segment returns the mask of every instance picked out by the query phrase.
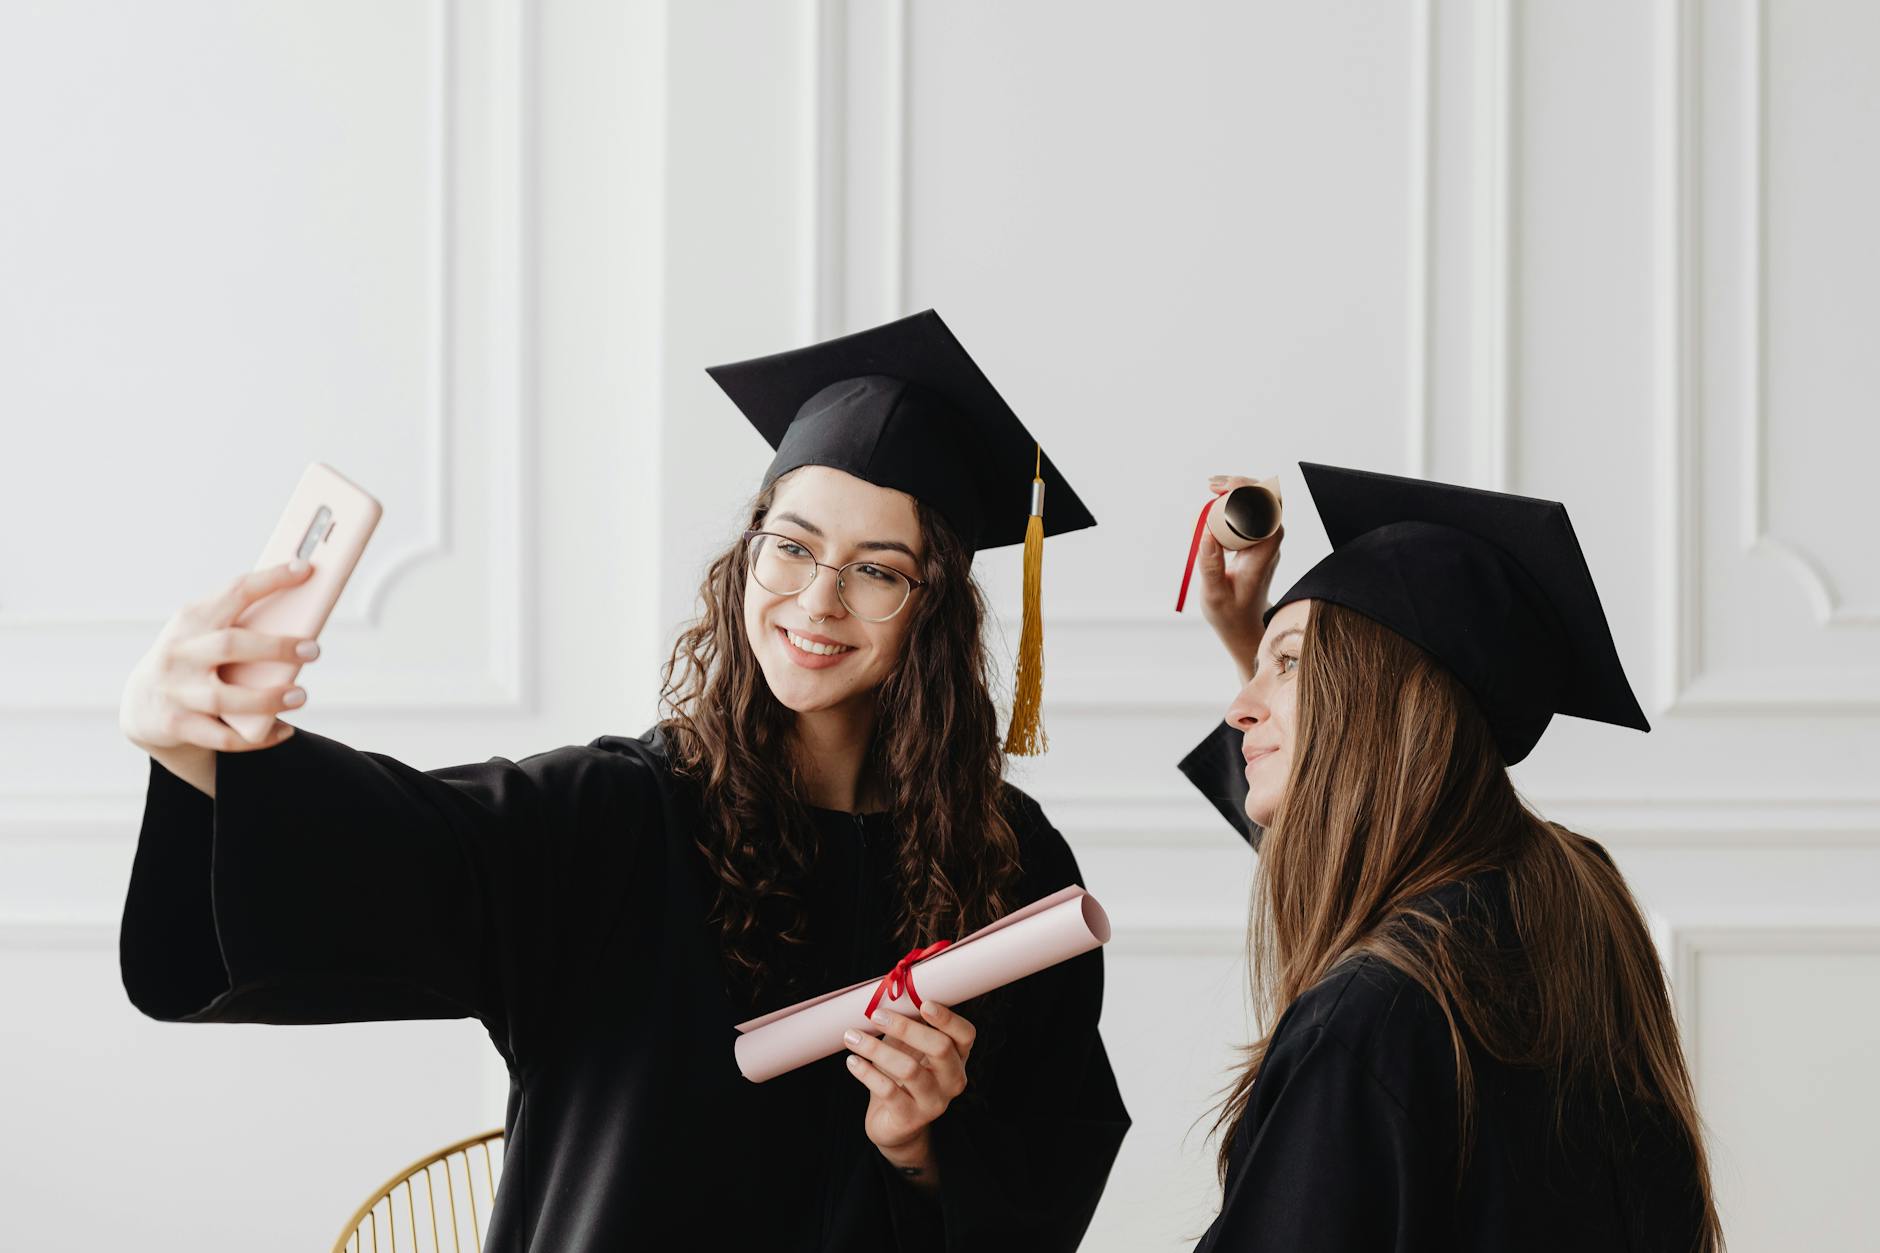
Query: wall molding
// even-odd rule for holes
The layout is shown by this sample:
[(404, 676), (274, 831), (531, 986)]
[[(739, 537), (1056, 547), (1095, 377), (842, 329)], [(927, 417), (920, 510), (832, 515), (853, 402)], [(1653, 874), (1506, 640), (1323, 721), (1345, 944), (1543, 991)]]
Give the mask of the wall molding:
[(1822, 922), (1808, 918), (1791, 922), (1773, 919), (1666, 924), (1661, 931), (1669, 950), (1673, 997), (1692, 1081), (1701, 1096), (1702, 1042), (1697, 1026), (1701, 1009), (1699, 968), (1705, 955), (1724, 954), (1792, 957), (1803, 958), (1852, 955), (1880, 956), (1880, 921)]
[(63, 841), (134, 840), (141, 824), (145, 799), (144, 793), (32, 793), (14, 789), (0, 790), (0, 845), (43, 839)]
[[(1410, 106), (1406, 111), (1406, 148), (1410, 157), (1410, 197), (1406, 208), (1409, 274), (1404, 312), (1404, 410), (1401, 434), (1405, 476), (1428, 478), (1433, 460), (1434, 293), (1436, 145), (1436, 0), (1415, 0), (1410, 21)], [(893, 241), (887, 250), (893, 259), (884, 283), (886, 308), (902, 313), (906, 299), (906, 255), (910, 233), (906, 211), (908, 169), (906, 0), (889, 0), (897, 40), (888, 58), (898, 71), (889, 99), (898, 141), (886, 180), (893, 188)], [(1508, 402), (1508, 337), (1478, 319), (1474, 328), (1476, 358), (1497, 361), (1487, 373), (1503, 381), (1488, 387), (1503, 401), (1478, 407), (1494, 448), (1508, 447), (1512, 414)], [(1186, 615), (1153, 610), (1076, 610), (1051, 615), (1050, 628), (1126, 628), (1148, 632), (1199, 620), (1199, 610)], [(1494, 273), (1488, 286), (1505, 291), (1513, 253), (1507, 230), (1492, 237), (1477, 237), (1476, 271)], [(1504, 168), (1495, 197), (1504, 225), (1508, 219), (1508, 174)], [(1018, 620), (998, 616), (996, 628), (1009, 643), (1020, 637)], [(1123, 706), (1126, 711), (1195, 709), (1197, 702)], [(1485, 475), (1490, 486), (1501, 490), (1509, 476), (1504, 469)], [(1508, 81), (1505, 40), (1496, 72), (1501, 83)], [(1495, 107), (1506, 116), (1511, 100), (1504, 87)], [(1083, 702), (1067, 702), (1066, 709), (1085, 709)], [(811, 0), (828, 6), (845, 0)], [(1509, 310), (1501, 309), (1495, 321), (1505, 320)], [(1495, 134), (1508, 131), (1505, 118)], [(1089, 709), (1116, 707), (1100, 702)], [(1224, 710), (1231, 688), (1219, 702)], [(1478, 178), (1477, 196), (1485, 194)]]
[(844, 0), (801, 0), (799, 33), (803, 98), (800, 104), (802, 154), (798, 168), (809, 172), (801, 183), (799, 212), (803, 234), (799, 247), (801, 304), (797, 340), (805, 344), (835, 335), (842, 320), (843, 240), (846, 230), (846, 144), (842, 128), (846, 105), (847, 6)]
[[(1880, 797), (1800, 795), (1711, 796), (1526, 796), (1530, 804), (1545, 816), (1617, 846), (1695, 848), (1830, 848), (1880, 846)], [(1193, 791), (1179, 782), (1165, 789), (1080, 788), (1059, 783), (1044, 787), (1022, 782), (1054, 822), (1083, 843), (1125, 846), (1215, 847), (1236, 839), (1223, 820)], [(86, 792), (0, 788), (0, 844), (38, 839), (132, 840), (143, 813), (144, 791)]]
[[(416, 675), (408, 665), (349, 671), (336, 700), (322, 694), (324, 708), (402, 713), (527, 712), (531, 637), (526, 555), (530, 530), (527, 481), (532, 466), (524, 433), (529, 422), (534, 278), (530, 245), (534, 132), (530, 24), (524, 0), (430, 0), (426, 107), (426, 170), (425, 349), (420, 531), (349, 588), (327, 630), (377, 630), (391, 590), (415, 571), (453, 551), (455, 433), (463, 418), (461, 379), (472, 365), (459, 350), (459, 325), (474, 322), (482, 332), (476, 420), (487, 441), (491, 555), (485, 613), (491, 644), (484, 669), (473, 674)], [(487, 170), (478, 192), (487, 198), (487, 237), (468, 242), (458, 220), (464, 116), (458, 95), (465, 81), (488, 84), (475, 99), (486, 134)], [(0, 611), (0, 632), (59, 634), (85, 630), (153, 637), (167, 617), (133, 612), (81, 615)], [(71, 675), (61, 673), (42, 686), (9, 681), (0, 692), (0, 714), (114, 713), (115, 691), (70, 697)], [(460, 35), (460, 4), (479, 3), (491, 43), (474, 74)], [(468, 256), (476, 256), (481, 283), (467, 283), (461, 271)], [(463, 305), (463, 292), (479, 287), (483, 296), (475, 306)]]
[(95, 951), (116, 948), (120, 919), (116, 914), (109, 915), (63, 911), (58, 913), (0, 915), (0, 950), (30, 950)]
[(1406, 318), (1407, 333), (1405, 350), (1406, 402), (1404, 441), (1406, 476), (1427, 477), (1430, 471), (1433, 356), (1433, 332), (1434, 200), (1436, 133), (1437, 60), (1434, 0), (1412, 0), (1410, 69), (1411, 93), (1408, 134), (1410, 191), (1407, 255), (1410, 266)]
[[(799, 328), (802, 342), (814, 342), (906, 314), (909, 224), (908, 194), (910, 17), (906, 0), (873, 0), (864, 8), (852, 9), (849, 0), (801, 0), (802, 167), (811, 173), (803, 185)], [(880, 79), (862, 87), (849, 70), (859, 60), (880, 68)], [(864, 232), (880, 240), (878, 253), (859, 259), (855, 238)]]
[[(1131, 918), (1105, 949), (1124, 958), (1148, 957), (1209, 956), (1239, 957), (1245, 950), (1245, 924), (1198, 925), (1191, 919), (1151, 915)], [(34, 914), (0, 914), (0, 950), (110, 950), (116, 947), (121, 919), (117, 913), (59, 911)]]
[[(1704, 851), (1880, 849), (1880, 797), (1528, 797), (1529, 803), (1544, 816), (1590, 836), (1615, 850), (1650, 849)], [(1238, 847), (1240, 841), (1225, 821), (1192, 789), (1174, 788), (1164, 791), (1075, 790), (1059, 788), (1027, 788), (1057, 827), (1079, 847), (1188, 850)]]
[(1696, 601), (1689, 583), (1700, 575), (1702, 555), (1694, 522), (1693, 486), (1697, 478), (1696, 351), (1686, 332), (1698, 300), (1698, 273), (1693, 258), (1696, 179), (1694, 146), (1687, 135), (1695, 114), (1692, 59), (1697, 55), (1686, 0), (1661, 0), (1656, 43), (1665, 58), (1658, 71), (1655, 252), (1654, 321), (1660, 364), (1655, 377), (1656, 442), (1654, 468), (1659, 480), (1654, 496), (1655, 559), (1662, 576), (1657, 579), (1654, 703), (1663, 714), (1677, 710), (1701, 649), (1700, 622), (1685, 608)]
[[(911, 20), (909, 0), (883, 0), (868, 10), (866, 23), (855, 22), (849, 0), (802, 0), (799, 54), (802, 66), (802, 168), (813, 172), (803, 187), (799, 325), (805, 340), (823, 338), (907, 313), (911, 234)], [(1431, 327), (1436, 75), (1435, 0), (1414, 0), (1410, 46), (1408, 255), (1411, 269), (1406, 314), (1406, 406), (1403, 435), (1407, 475), (1425, 476), (1430, 466)], [(1496, 316), (1478, 320), (1476, 334), (1488, 344), (1490, 391), (1501, 397), (1490, 409), (1491, 442), (1500, 459), (1509, 443), (1507, 320), (1512, 268), (1511, 80), (1513, 0), (1494, 0), (1501, 34), (1490, 51), (1478, 54), (1478, 72), (1493, 82), (1496, 121), (1489, 129), (1499, 156), (1477, 193), (1493, 204), (1497, 230), (1482, 244), (1477, 266), (1498, 295)], [(856, 309), (849, 294), (857, 287), (852, 227), (865, 216), (882, 243), (872, 262), (872, 308)], [(856, 60), (858, 35), (866, 41), (868, 61), (883, 67), (881, 82), (863, 104), (847, 69)], [(882, 119), (878, 149), (863, 154), (857, 135), (840, 124), (845, 113)], [(1082, 623), (1130, 623), (1140, 614), (1082, 614)], [(1496, 487), (1508, 479), (1505, 467), (1488, 475)]]
[[(911, 18), (908, 0), (880, 0), (866, 23), (867, 59), (884, 67), (880, 83), (863, 104), (848, 73), (862, 28), (852, 17), (849, 0), (802, 0), (799, 56), (802, 64), (801, 141), (804, 169), (814, 172), (803, 187), (799, 326), (806, 343), (907, 314), (911, 237)], [(1426, 477), (1432, 462), (1433, 299), (1436, 61), (1435, 0), (1414, 0), (1410, 45), (1408, 256), (1410, 269), (1405, 315), (1406, 394), (1402, 436), (1407, 476)], [(1510, 445), (1510, 406), (1507, 402), (1508, 339), (1498, 328), (1508, 313), (1504, 306), (1490, 326), (1477, 319), (1478, 359), (1493, 358), (1501, 401), (1490, 407), (1491, 443), (1499, 450)], [(1504, 161), (1496, 173), (1499, 234), (1478, 247), (1477, 269), (1489, 271), (1505, 306), (1513, 250), (1509, 235), (1511, 174)], [(1175, 615), (1131, 610), (1076, 610), (1052, 616), (1054, 626), (1155, 628), (1181, 621)], [(865, 153), (857, 135), (838, 123), (844, 112), (881, 118), (880, 143)], [(1501, 141), (1506, 148), (1509, 44), (1504, 38), (1495, 57)], [(856, 266), (854, 238), (863, 219), (881, 247), (865, 266)], [(1505, 468), (1486, 476), (1498, 488), (1508, 480)], [(1014, 640), (1018, 624), (999, 621)], [(857, 290), (874, 294), (856, 300)]]
[(1115, 937), (1105, 946), (1106, 960), (1157, 959), (1198, 957), (1240, 959), (1247, 951), (1247, 931), (1244, 922), (1231, 925), (1198, 925), (1178, 919), (1130, 919), (1117, 929)]
[(1471, 163), (1475, 220), (1472, 275), (1474, 285), (1470, 342), (1472, 372), (1472, 463), (1475, 486), (1498, 491), (1512, 491), (1514, 461), (1518, 319), (1518, 24), (1516, 0), (1482, 0), (1474, 9), (1479, 24), (1474, 41), (1474, 159)]
[[(1840, 672), (1786, 668), (1720, 673), (1705, 666), (1703, 629), (1705, 540), (1704, 479), (1704, 369), (1710, 349), (1704, 328), (1706, 258), (1713, 255), (1703, 205), (1705, 88), (1715, 73), (1701, 20), (1720, 12), (1691, 0), (1664, 0), (1659, 10), (1661, 62), (1657, 305), (1661, 356), (1658, 395), (1658, 561), (1672, 576), (1660, 580), (1656, 702), (1662, 714), (1880, 714), (1880, 668)], [(1741, 297), (1730, 305), (1744, 345), (1729, 407), (1743, 414), (1738, 433), (1743, 504), (1741, 552), (1768, 557), (1798, 582), (1817, 625), (1827, 629), (1880, 625), (1880, 612), (1843, 606), (1823, 565), (1797, 545), (1769, 531), (1766, 248), (1767, 57), (1765, 0), (1740, 0), (1745, 39), (1734, 69), (1744, 102), (1740, 143), (1746, 159), (1735, 188), (1746, 216), (1738, 260)]]
[(1076, 847), (1117, 849), (1218, 850), (1245, 847), (1237, 835), (1198, 793), (1068, 793), (1030, 790), (1049, 820)]
[(460, 125), (456, 103), (458, 26), (452, 0), (431, 0), (427, 6), (432, 33), (426, 102), (428, 134), (425, 216), (429, 226), (426, 266), (426, 382), (422, 421), (425, 441), (432, 455), (423, 462), (423, 531), (418, 537), (392, 554), (361, 587), (349, 586), (348, 604), (336, 607), (334, 622), (378, 627), (387, 590), (422, 563), (447, 551), (454, 505), (450, 497), (450, 429), (455, 391), (452, 373), (457, 354), (451, 315), (453, 298), (461, 283), (456, 268), (457, 223), (453, 205)]
[(1746, 271), (1750, 293), (1744, 303), (1745, 333), (1749, 351), (1743, 357), (1745, 403), (1747, 408), (1742, 455), (1744, 472), (1743, 497), (1750, 504), (1745, 516), (1744, 550), (1769, 554), (1790, 571), (1800, 585), (1819, 624), (1828, 627), (1880, 625), (1880, 610), (1854, 609), (1842, 603), (1823, 562), (1807, 553), (1799, 542), (1777, 536), (1770, 528), (1769, 509), (1767, 361), (1768, 289), (1767, 225), (1769, 193), (1767, 177), (1768, 125), (1767, 0), (1747, 0), (1754, 32), (1745, 61), (1746, 92), (1750, 101), (1745, 149), (1751, 155), (1742, 192), (1749, 216)]

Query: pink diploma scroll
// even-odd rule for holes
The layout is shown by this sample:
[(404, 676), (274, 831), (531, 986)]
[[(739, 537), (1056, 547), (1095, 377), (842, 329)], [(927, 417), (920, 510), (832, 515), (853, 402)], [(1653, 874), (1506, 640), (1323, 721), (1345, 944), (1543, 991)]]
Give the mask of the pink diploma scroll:
[[(1011, 913), (907, 968), (908, 979), (881, 997), (880, 1008), (918, 1018), (915, 996), (954, 1006), (1096, 948), (1109, 940), (1112, 931), (1105, 911), (1082, 887), (1071, 885)], [(879, 1034), (869, 1023), (866, 1009), (884, 980), (876, 977), (740, 1024), (734, 1050), (738, 1067), (746, 1079), (758, 1083), (844, 1050), (843, 1032), (850, 1029)]]

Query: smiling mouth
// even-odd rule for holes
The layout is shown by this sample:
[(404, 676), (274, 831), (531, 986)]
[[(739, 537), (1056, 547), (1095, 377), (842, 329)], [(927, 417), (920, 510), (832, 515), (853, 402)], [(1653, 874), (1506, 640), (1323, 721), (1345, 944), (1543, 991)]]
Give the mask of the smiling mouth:
[(787, 628), (780, 628), (790, 644), (802, 652), (815, 656), (838, 656), (854, 650), (854, 646), (818, 643), (797, 635)]

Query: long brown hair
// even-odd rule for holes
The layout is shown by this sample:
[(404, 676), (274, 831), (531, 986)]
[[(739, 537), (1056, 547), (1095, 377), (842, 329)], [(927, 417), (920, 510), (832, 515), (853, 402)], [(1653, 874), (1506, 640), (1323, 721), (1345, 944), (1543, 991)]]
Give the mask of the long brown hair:
[[(1256, 1011), (1267, 1035), (1252, 1045), (1214, 1125), (1221, 1138), (1218, 1164), (1224, 1181), (1233, 1137), (1245, 1116), (1279, 1013), (1341, 963), (1358, 955), (1374, 955), (1416, 981), (1443, 1010), (1456, 1059), (1462, 1173), (1470, 1147), (1475, 1092), (1464, 1031), (1505, 1064), (1551, 1069), (1562, 1107), (1569, 1091), (1644, 1103), (1687, 1139), (1704, 1208), (1702, 1251), (1722, 1248), (1699, 1121), (1663, 972), (1637, 905), (1618, 870), (1595, 844), (1531, 811), (1515, 791), (1479, 709), (1450, 671), (1398, 633), (1336, 604), (1315, 601), (1300, 648), (1293, 766), (1285, 795), (1263, 840), (1254, 896), (1250, 965)], [(1420, 896), (1490, 869), (1504, 872), (1519, 950), (1506, 953), (1461, 915), (1411, 905)]]
[[(897, 665), (876, 691), (880, 711), (863, 770), (883, 784), (900, 838), (894, 928), (897, 945), (911, 947), (967, 933), (1003, 914), (1019, 869), (1017, 839), (1001, 808), (1004, 758), (989, 683), (990, 663), (981, 632), (986, 607), (971, 570), (972, 553), (939, 514), (915, 500), (923, 551), (920, 576), (926, 583), (903, 612), (913, 614)], [(779, 953), (807, 941), (810, 922), (803, 888), (815, 865), (817, 832), (805, 800), (791, 736), (794, 715), (773, 696), (748, 641), (744, 619), (746, 550), (738, 541), (712, 560), (700, 590), (701, 613), (680, 634), (665, 668), (661, 701), (675, 769), (699, 786), (707, 822), (695, 840), (717, 882), (713, 918), (720, 928), (729, 984), (753, 1001), (774, 984), (793, 988), (790, 964)], [(751, 527), (760, 527), (786, 474), (760, 492), (750, 506)]]

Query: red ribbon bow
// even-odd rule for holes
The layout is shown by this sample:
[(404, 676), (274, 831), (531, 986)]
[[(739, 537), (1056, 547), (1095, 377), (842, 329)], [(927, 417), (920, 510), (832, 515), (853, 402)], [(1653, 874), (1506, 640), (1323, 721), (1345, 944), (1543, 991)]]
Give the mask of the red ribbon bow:
[(951, 941), (942, 939), (926, 947), (913, 949), (900, 959), (878, 984), (865, 1010), (865, 1017), (872, 1018), (883, 999), (892, 1000), (905, 993), (918, 1009), (923, 1003), (915, 988), (911, 969), (914, 964), (948, 947)]

